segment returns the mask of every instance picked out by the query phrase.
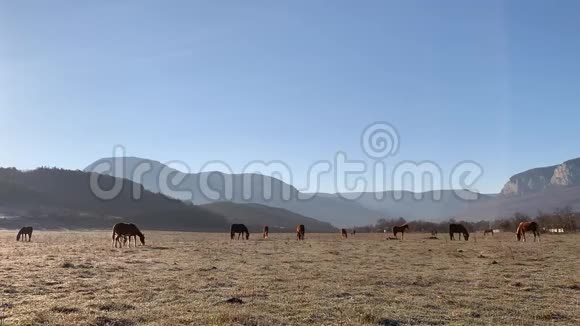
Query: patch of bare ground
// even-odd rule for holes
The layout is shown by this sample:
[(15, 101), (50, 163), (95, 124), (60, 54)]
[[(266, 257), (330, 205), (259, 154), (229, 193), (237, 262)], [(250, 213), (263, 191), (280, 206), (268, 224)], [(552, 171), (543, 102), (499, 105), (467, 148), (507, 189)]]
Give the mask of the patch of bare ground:
[(542, 236), (542, 243), (517, 243), (512, 234), (497, 234), (492, 238), (477, 237), (477, 241), (450, 241), (440, 234), (438, 241), (426, 240), (427, 234), (405, 234), (405, 240), (385, 241), (385, 234), (358, 234), (343, 241), (337, 234), (307, 234), (304, 242), (295, 241), (295, 234), (272, 234), (266, 242), (254, 235), (247, 241), (230, 241), (227, 234), (188, 233), (147, 231), (147, 247), (111, 249), (109, 232), (37, 232), (32, 243), (16, 243), (13, 232), (0, 231), (0, 317), (6, 325), (91, 325), (95, 326), (162, 325), (504, 325), (579, 325), (580, 254), (577, 247), (580, 235)]

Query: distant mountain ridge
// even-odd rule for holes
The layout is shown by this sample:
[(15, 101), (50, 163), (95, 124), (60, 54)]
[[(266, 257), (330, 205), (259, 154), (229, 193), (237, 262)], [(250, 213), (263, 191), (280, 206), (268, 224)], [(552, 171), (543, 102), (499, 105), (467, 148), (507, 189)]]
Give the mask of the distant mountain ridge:
[[(250, 175), (251, 183), (246, 185), (251, 191), (251, 196), (244, 196), (244, 182), (249, 175), (229, 175), (219, 172), (213, 172), (198, 174), (187, 174), (168, 168), (160, 162), (136, 158), (105, 158), (90, 165), (86, 170), (94, 170), (101, 163), (113, 164), (120, 160), (128, 167), (124, 171), (131, 171), (142, 162), (150, 162), (154, 166), (152, 175), (144, 175), (142, 182), (145, 189), (161, 192), (171, 197), (173, 191), (188, 190), (193, 193), (193, 202), (204, 204), (229, 201), (240, 204), (257, 204), (286, 209), (300, 215), (331, 223), (335, 226), (344, 227), (373, 224), (380, 218), (391, 217), (403, 217), (409, 220), (418, 219), (440, 220), (452, 218), (468, 220), (489, 219), (510, 216), (517, 212), (533, 215), (540, 211), (548, 212), (565, 207), (580, 210), (580, 159), (570, 160), (558, 165), (534, 169), (514, 175), (499, 194), (482, 194), (470, 192), (466, 190), (446, 190), (417, 193), (405, 191), (395, 191), (340, 194), (303, 194), (292, 186), (278, 179), (258, 174)], [(183, 177), (182, 183), (170, 189), (160, 187), (155, 176), (161, 170), (168, 170), (170, 175)], [(219, 196), (213, 199), (205, 197), (197, 186), (201, 178), (205, 178), (211, 190), (216, 192)], [(271, 185), (271, 198), (267, 199), (260, 195), (265, 191), (264, 183)], [(225, 179), (232, 180), (231, 198), (227, 199)], [(120, 177), (132, 177), (118, 171), (98, 171)], [(289, 199), (283, 196), (283, 191), (290, 195)]]
[[(225, 217), (192, 205), (187, 205), (181, 201), (159, 194), (144, 190), (142, 186), (125, 179), (120, 179), (105, 175), (98, 175), (98, 183), (102, 189), (112, 189), (114, 184), (123, 184), (118, 196), (110, 200), (99, 199), (91, 190), (90, 183), (91, 174), (86, 172), (43, 168), (25, 172), (14, 169), (0, 168), (0, 211), (31, 218), (42, 227), (49, 228), (56, 226), (71, 228), (109, 228), (117, 221), (132, 221), (145, 228), (156, 229), (203, 230), (224, 230), (228, 223)], [(136, 201), (132, 194), (135, 189), (140, 189), (141, 198)]]
[[(352, 226), (356, 220), (360, 224), (373, 223), (385, 214), (365, 207), (357, 202), (345, 200), (339, 196), (324, 194), (307, 194), (301, 193), (294, 187), (276, 178), (258, 174), (227, 174), (220, 172), (184, 173), (171, 168), (157, 161), (133, 157), (124, 158), (103, 158), (89, 165), (85, 170), (129, 179), (142, 184), (149, 191), (160, 192), (168, 196), (185, 200), (189, 200), (198, 205), (227, 201), (242, 204), (258, 204), (285, 209), (317, 220), (331, 223), (336, 226)], [(143, 174), (134, 172), (139, 171), (144, 167), (152, 167), (149, 172)], [(181, 180), (177, 185), (172, 185), (170, 180)], [(210, 199), (207, 194), (216, 195)], [(108, 169), (115, 166), (121, 169)], [(161, 183), (159, 176), (163, 176)]]
[(565, 187), (580, 186), (580, 158), (570, 160), (566, 161), (562, 164), (532, 169), (512, 176), (504, 186), (501, 192), (503, 196), (523, 195), (533, 193), (541, 192), (554, 187)]
[[(156, 193), (145, 190), (142, 185), (126, 179), (116, 178), (108, 175), (92, 174), (87, 172), (42, 168), (25, 172), (14, 169), (0, 168), (0, 215), (18, 216), (18, 219), (0, 219), (0, 227), (17, 228), (24, 223), (43, 228), (64, 228), (68, 229), (89, 228), (110, 228), (114, 224), (121, 221), (133, 222), (146, 229), (154, 229), (188, 231), (228, 231), (230, 223), (244, 223), (256, 230), (265, 225), (272, 225), (272, 231), (292, 231), (296, 224), (308, 224), (311, 230), (317, 232), (334, 232), (335, 228), (329, 224), (285, 210), (261, 205), (245, 205), (233, 203), (217, 203), (204, 206), (197, 206)], [(120, 193), (111, 200), (98, 199), (90, 187), (90, 179), (93, 175), (97, 177), (101, 189), (112, 189), (116, 183), (121, 184)], [(139, 193), (139, 198), (134, 196), (137, 189)]]

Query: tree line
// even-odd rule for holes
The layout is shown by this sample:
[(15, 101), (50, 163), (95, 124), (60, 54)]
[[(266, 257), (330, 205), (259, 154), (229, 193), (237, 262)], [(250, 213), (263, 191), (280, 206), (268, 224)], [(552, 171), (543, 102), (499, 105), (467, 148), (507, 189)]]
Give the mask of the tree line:
[(499, 230), (506, 232), (514, 232), (520, 222), (527, 221), (536, 221), (542, 230), (546, 230), (554, 228), (562, 229), (566, 232), (574, 232), (580, 229), (580, 212), (575, 212), (569, 207), (562, 209), (558, 209), (551, 213), (545, 213), (540, 210), (534, 218), (526, 214), (518, 212), (508, 217), (501, 217), (494, 220), (466, 221), (459, 219), (452, 219), (438, 222), (419, 220), (407, 221), (404, 217), (392, 218), (380, 218), (375, 225), (360, 226), (353, 228), (358, 232), (382, 232), (386, 230), (390, 231), (393, 226), (409, 224), (410, 229), (414, 232), (427, 232), (436, 231), (441, 233), (448, 232), (450, 223), (458, 223), (462, 224), (471, 232), (481, 231), (490, 229)]

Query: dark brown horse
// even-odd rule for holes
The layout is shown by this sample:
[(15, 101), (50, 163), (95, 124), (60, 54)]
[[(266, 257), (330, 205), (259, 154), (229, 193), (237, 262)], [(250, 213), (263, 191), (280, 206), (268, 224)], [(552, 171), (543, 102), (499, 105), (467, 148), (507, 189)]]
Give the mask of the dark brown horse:
[(269, 235), (269, 228), (266, 224), (266, 226), (264, 226), (263, 231), (263, 237), (264, 239), (268, 239)]
[(304, 240), (305, 232), (305, 226), (302, 224), (301, 224), (296, 227), (297, 236), (297, 240)]
[(23, 240), (21, 241), (26, 241), (26, 237), (28, 236), (28, 241), (30, 242), (33, 231), (33, 227), (22, 227), (19, 231), (16, 238), (17, 241), (20, 241), (20, 238), (23, 237)]
[(484, 230), (484, 236), (488, 234), (491, 234), (493, 237), (494, 233), (493, 229), (486, 229), (488, 230)]
[(397, 226), (393, 226), (392, 230), (393, 232), (394, 237), (397, 238), (397, 234), (400, 233), (402, 234), (402, 236), (401, 240), (403, 240), (405, 231), (408, 230), (409, 230), (409, 228), (408, 224), (403, 224), (405, 225)]
[(232, 224), (231, 227), (231, 239), (232, 241), (235, 237), (235, 234), (238, 234), (238, 240), (241, 238), (239, 237), (243, 235), (242, 239), (243, 238), (245, 237), (246, 240), (249, 240), (249, 236), (250, 234), (248, 228), (243, 224)]
[[(141, 244), (145, 246), (145, 238), (144, 234), (140, 231), (136, 225), (131, 223), (130, 224), (124, 223), (118, 223), (114, 225), (112, 233), (112, 239), (114, 247), (117, 247), (117, 243), (121, 247), (126, 243), (124, 239), (128, 238), (128, 246), (130, 247), (131, 243), (131, 239), (134, 238), (135, 248), (137, 245), (137, 237), (139, 237)], [(121, 238), (124, 240), (121, 242)]]
[(540, 237), (539, 226), (537, 223), (532, 221), (533, 222), (521, 222), (518, 226), (516, 232), (518, 242), (519, 241), (523, 238), (524, 243), (526, 240), (525, 234), (528, 230), (529, 231), (533, 232), (534, 236), (534, 241), (536, 241), (536, 236), (538, 239), (538, 241), (540, 241)]
[(450, 240), (454, 240), (454, 233), (459, 233), (459, 240), (461, 240), (461, 235), (462, 233), (464, 237), (467, 242), (469, 237), (469, 233), (467, 230), (463, 225), (459, 224), (450, 224), (449, 226), (449, 230)]
[(341, 229), (341, 231), (342, 237), (346, 239), (347, 237), (348, 239), (348, 234), (346, 229), (342, 228), (344, 229)]

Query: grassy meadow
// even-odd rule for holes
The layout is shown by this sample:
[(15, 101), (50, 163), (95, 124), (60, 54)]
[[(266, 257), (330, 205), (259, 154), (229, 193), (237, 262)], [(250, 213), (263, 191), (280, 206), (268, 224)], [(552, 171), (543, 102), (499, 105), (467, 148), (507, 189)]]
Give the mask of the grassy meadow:
[[(190, 233), (146, 231), (146, 247), (112, 249), (110, 231), (58, 232), (35, 230), (31, 243), (15, 242), (16, 231), (0, 231), (0, 325), (93, 325), (97, 326), (158, 325), (377, 325), (382, 324), (421, 325), (541, 325), (552, 324), (571, 325), (580, 323), (580, 234), (543, 235), (541, 244), (532, 242), (518, 243), (512, 233), (497, 234), (493, 237), (475, 233), (468, 241), (451, 241), (441, 233), (438, 240), (429, 240), (427, 234), (407, 233), (404, 241), (385, 240), (385, 234), (358, 234), (343, 241), (338, 234), (307, 234), (304, 242), (295, 241), (295, 234), (270, 234), (270, 240), (262, 240), (260, 234), (252, 234), (249, 241), (229, 241), (229, 234)], [(228, 303), (234, 297), (242, 302)]]

